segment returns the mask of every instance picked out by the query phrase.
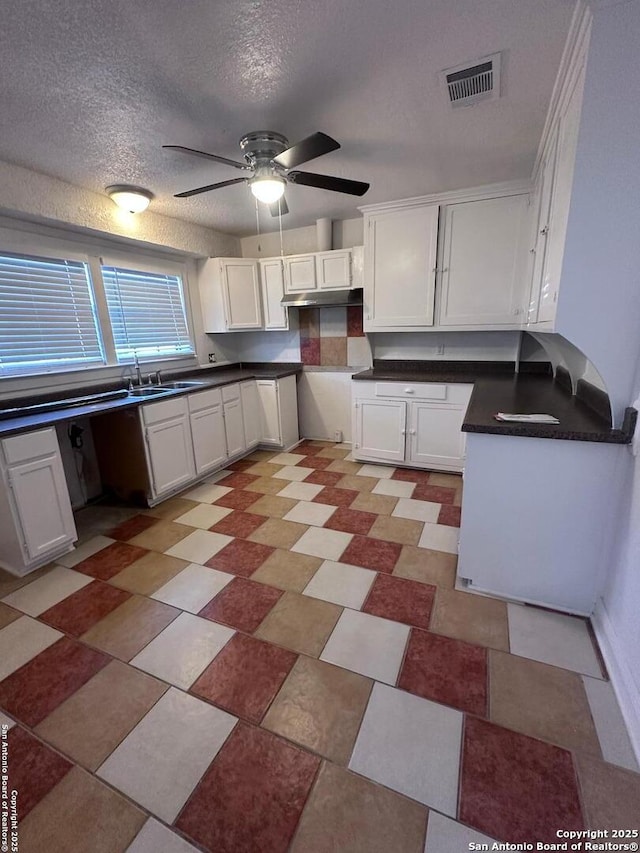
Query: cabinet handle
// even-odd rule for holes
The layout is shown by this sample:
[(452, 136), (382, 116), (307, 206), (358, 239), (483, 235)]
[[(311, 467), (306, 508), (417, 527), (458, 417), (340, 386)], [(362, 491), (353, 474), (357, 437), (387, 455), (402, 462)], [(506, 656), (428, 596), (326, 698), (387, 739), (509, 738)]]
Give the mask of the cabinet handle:
[(414, 435), (416, 434), (416, 430), (414, 429), (412, 429), (408, 432), (410, 432), (410, 435)]
[(413, 394), (415, 393), (415, 389), (410, 388), (406, 388), (405, 391), (406, 394)]
[(401, 432), (402, 435), (406, 435), (406, 429), (402, 429)]
[(547, 235), (549, 230), (549, 226), (547, 225), (546, 225), (540, 230), (540, 234), (542, 235), (545, 236)]

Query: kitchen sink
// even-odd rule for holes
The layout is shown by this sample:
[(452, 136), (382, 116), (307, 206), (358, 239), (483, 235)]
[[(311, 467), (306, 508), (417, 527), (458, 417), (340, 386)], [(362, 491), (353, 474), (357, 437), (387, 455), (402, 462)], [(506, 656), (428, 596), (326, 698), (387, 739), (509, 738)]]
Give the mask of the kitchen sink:
[(129, 396), (136, 397), (150, 397), (165, 393), (169, 390), (172, 390), (168, 387), (147, 386), (143, 387), (137, 387), (129, 391)]
[(206, 383), (196, 380), (190, 381), (177, 381), (163, 382), (160, 388), (173, 389), (185, 389), (200, 386)]

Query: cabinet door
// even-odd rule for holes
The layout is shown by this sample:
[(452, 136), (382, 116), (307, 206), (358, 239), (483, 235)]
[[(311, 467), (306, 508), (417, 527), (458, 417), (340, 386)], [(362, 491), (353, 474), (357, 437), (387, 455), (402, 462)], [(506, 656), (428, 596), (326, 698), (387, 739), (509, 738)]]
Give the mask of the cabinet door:
[(439, 206), (434, 205), (372, 215), (365, 230), (365, 289), (366, 296), (365, 329), (423, 326), (433, 326)]
[(222, 404), (218, 403), (208, 408), (191, 414), (190, 418), (196, 474), (201, 474), (221, 466), (227, 458), (226, 440)]
[(351, 277), (351, 251), (347, 250), (341, 251), (337, 250), (315, 254), (318, 289), (348, 289), (352, 286)]
[(8, 477), (22, 531), (23, 543), (29, 560), (33, 561), (60, 547), (73, 542), (77, 537), (69, 496), (61, 460), (59, 453), (52, 453), (38, 459), (8, 467)]
[(264, 315), (264, 329), (288, 329), (289, 325), (287, 309), (280, 304), (284, 294), (284, 271), (282, 259), (260, 261), (260, 274)]
[(244, 423), (243, 423), (242, 400), (239, 398), (224, 403), (224, 413), (225, 429), (228, 457), (233, 457), (245, 450)]
[(179, 416), (147, 426), (145, 430), (153, 492), (155, 497), (171, 491), (191, 481), (195, 475), (195, 471), (189, 419), (186, 412)]
[(533, 255), (531, 278), (531, 288), (527, 321), (531, 324), (537, 322), (546, 255), (551, 209), (551, 201), (557, 150), (557, 125), (551, 141), (541, 164), (535, 197), (537, 208), (534, 212), (535, 219), (531, 251)]
[(524, 313), (525, 289), (527, 207), (528, 196), (520, 195), (451, 205), (446, 208), (444, 230), (439, 324), (445, 326), (506, 324), (519, 327)]
[(256, 383), (253, 379), (252, 381), (242, 383), (240, 386), (241, 391), (242, 409), (244, 428), (245, 445), (247, 449), (254, 447), (260, 442), (261, 434), (260, 406)]
[(262, 328), (262, 316), (260, 300), (260, 290), (258, 278), (258, 266), (256, 261), (237, 259), (223, 259), (222, 264), (222, 280), (227, 326), (227, 330), (258, 329)]
[(355, 404), (356, 410), (356, 427), (355, 456), (371, 459), (395, 461), (405, 461), (406, 411), (405, 401), (357, 400)]
[(311, 291), (317, 289), (315, 258), (313, 254), (306, 256), (293, 256), (284, 258), (285, 278), (285, 288), (287, 293), (293, 293)]
[(465, 435), (460, 431), (464, 417), (465, 407), (452, 404), (442, 404), (426, 402), (415, 402), (410, 404), (409, 421), (409, 446), (408, 461), (421, 466), (444, 468), (448, 470), (462, 470), (464, 461)]
[(277, 380), (257, 380), (256, 384), (259, 398), (261, 431), (261, 438), (262, 442), (277, 445), (282, 445), (282, 433), (278, 393)]

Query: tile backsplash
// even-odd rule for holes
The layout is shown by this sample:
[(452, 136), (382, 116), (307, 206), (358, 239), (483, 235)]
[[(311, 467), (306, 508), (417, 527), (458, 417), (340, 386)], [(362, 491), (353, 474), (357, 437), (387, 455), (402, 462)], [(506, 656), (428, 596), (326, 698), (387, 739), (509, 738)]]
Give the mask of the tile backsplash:
[(370, 364), (371, 355), (368, 341), (363, 332), (363, 306), (347, 306), (349, 307), (299, 308), (300, 343), (301, 359), (304, 365), (339, 366), (366, 366)]

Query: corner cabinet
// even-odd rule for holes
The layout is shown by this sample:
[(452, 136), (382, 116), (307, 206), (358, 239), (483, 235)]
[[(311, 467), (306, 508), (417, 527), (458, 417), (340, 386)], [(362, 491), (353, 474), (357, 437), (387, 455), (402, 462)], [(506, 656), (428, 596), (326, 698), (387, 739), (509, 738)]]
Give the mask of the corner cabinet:
[(258, 264), (257, 260), (236, 258), (210, 258), (202, 263), (199, 270), (198, 279), (203, 318), (204, 331), (208, 333), (263, 329), (263, 324)]
[(261, 428), (261, 443), (267, 445), (286, 448), (290, 448), (298, 442), (299, 434), (296, 380), (296, 376), (289, 376), (281, 379), (257, 379), (256, 383), (260, 406)]
[(1, 440), (0, 469), (0, 566), (17, 575), (24, 575), (71, 549), (77, 536), (55, 428), (48, 428), (15, 436)]

